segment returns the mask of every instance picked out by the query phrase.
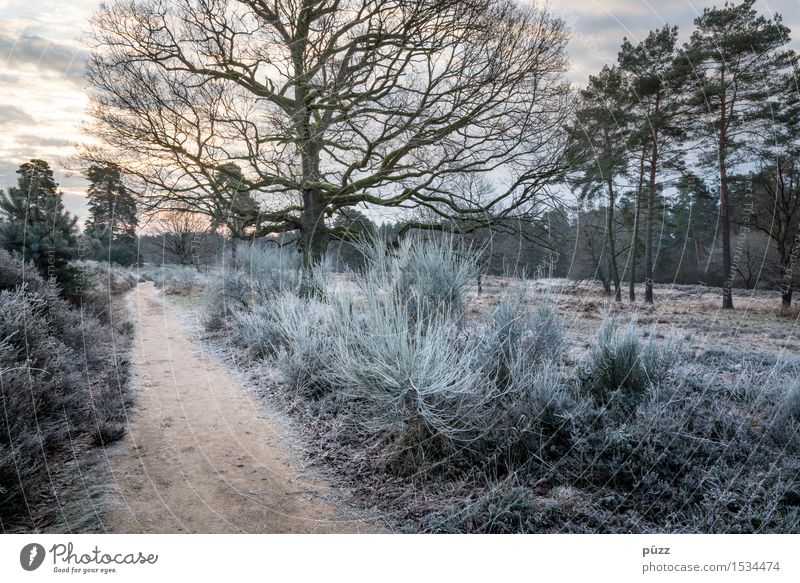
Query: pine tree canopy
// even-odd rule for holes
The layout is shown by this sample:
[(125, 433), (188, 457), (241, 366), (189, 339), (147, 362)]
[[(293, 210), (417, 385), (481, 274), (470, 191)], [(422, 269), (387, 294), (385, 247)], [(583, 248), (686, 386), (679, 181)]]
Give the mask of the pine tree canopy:
[(48, 163), (42, 160), (34, 159), (21, 165), (18, 171), (18, 184), (0, 195), (0, 215), (3, 220), (0, 224), (0, 246), (35, 264), (44, 277), (54, 277), (66, 293), (75, 292), (75, 272), (69, 265), (69, 261), (75, 257), (76, 247), (76, 218), (64, 209), (61, 193)]

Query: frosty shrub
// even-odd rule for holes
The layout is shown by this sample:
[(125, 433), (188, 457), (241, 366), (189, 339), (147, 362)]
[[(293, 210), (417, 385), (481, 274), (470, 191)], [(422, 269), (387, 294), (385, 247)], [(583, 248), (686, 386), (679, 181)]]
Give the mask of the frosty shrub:
[(540, 526), (537, 515), (541, 514), (541, 500), (529, 488), (501, 483), (475, 499), (450, 506), (430, 516), (423, 526), (423, 532), (454, 533), (513, 534), (539, 532)]
[(607, 399), (610, 394), (618, 389), (622, 389), (633, 395), (642, 394), (652, 386), (661, 382), (678, 358), (679, 350), (676, 340), (669, 340), (661, 344), (657, 343), (653, 334), (644, 346), (639, 339), (635, 322), (631, 320), (624, 333), (620, 332), (617, 318), (609, 317), (604, 320), (589, 355), (585, 384), (592, 394), (602, 400)]
[[(124, 430), (119, 424), (124, 415), (124, 402), (130, 402), (127, 381), (127, 358), (115, 352), (126, 349), (128, 341), (123, 330), (101, 321), (89, 310), (78, 308), (61, 298), (55, 284), (43, 280), (35, 269), (0, 250), (0, 407), (4, 421), (0, 426), (0, 514), (5, 516), (25, 510), (23, 492), (34, 492), (47, 476), (45, 464), (60, 450), (82, 435), (88, 435), (97, 443), (107, 443), (119, 438)], [(120, 379), (112, 385), (111, 378)]]
[(527, 361), (533, 366), (560, 358), (564, 344), (563, 324), (557, 313), (546, 303), (540, 302), (533, 312), (522, 294), (516, 294), (503, 298), (492, 315), (486, 337), (486, 361), (488, 366), (497, 377), (500, 383), (505, 382), (512, 368), (521, 360)]
[(312, 298), (301, 298), (287, 294), (271, 304), (273, 310), (272, 316), (277, 332), (276, 344), (282, 347), (278, 356), (278, 366), (284, 377), (290, 385), (313, 396), (317, 396), (331, 388), (329, 369), (340, 356), (333, 351), (332, 329), (336, 322), (342, 322), (335, 315), (332, 303)]
[(797, 420), (800, 420), (800, 380), (796, 379), (788, 385), (785, 402), (785, 411), (787, 415)]
[(543, 427), (558, 428), (563, 422), (562, 418), (572, 406), (572, 400), (566, 384), (557, 366), (550, 362), (546, 362), (535, 364), (531, 361), (521, 358), (514, 361), (510, 373), (510, 381), (506, 389), (505, 397), (511, 404), (510, 409), (515, 428), (522, 428), (522, 418), (535, 423), (539, 428)]
[(477, 274), (477, 266), (473, 254), (468, 250), (454, 250), (452, 242), (448, 237), (443, 241), (430, 241), (422, 239), (408, 238), (401, 242), (397, 254), (397, 260), (403, 275), (403, 284), (413, 292), (411, 296), (419, 305), (419, 312), (423, 318), (431, 318), (435, 314), (450, 314), (459, 318), (463, 317), (465, 310), (464, 297), (469, 285), (474, 281)]
[[(231, 342), (244, 350), (250, 356), (256, 358), (267, 356), (275, 356), (284, 344), (280, 329), (274, 317), (271, 304), (263, 304), (255, 307), (252, 311), (247, 310), (237, 311), (233, 313)], [(213, 327), (213, 322), (208, 322), (207, 325)]]
[(297, 252), (280, 247), (269, 247), (261, 245), (252, 244), (240, 247), (237, 253), (237, 261), (240, 269), (247, 274), (253, 283), (253, 289), (260, 299), (264, 301), (283, 293), (297, 290), (300, 282), (301, 258)]
[(237, 269), (221, 269), (211, 277), (206, 289), (204, 298), (205, 306), (205, 325), (208, 330), (222, 328), (234, 314), (240, 311), (248, 311), (254, 303), (254, 295), (251, 280), (241, 271)]
[(162, 289), (165, 294), (186, 296), (201, 291), (205, 288), (207, 281), (205, 276), (192, 267), (183, 265), (177, 265), (163, 264), (159, 266), (151, 265), (143, 267), (140, 273), (147, 279), (153, 281), (156, 288)]
[(81, 261), (75, 263), (77, 275), (75, 281), (77, 303), (94, 315), (108, 323), (111, 314), (113, 297), (133, 289), (138, 284), (138, 278), (131, 269), (117, 266), (105, 262), (89, 261)]
[(269, 356), (274, 358), (286, 382), (298, 390), (312, 395), (324, 392), (329, 386), (328, 368), (337, 355), (331, 353), (332, 342), (331, 329), (337, 319), (334, 314), (338, 302), (329, 302), (311, 298), (301, 298), (292, 293), (284, 293), (257, 307), (251, 312), (237, 312), (234, 316), (234, 329), (232, 340), (235, 344), (246, 348), (253, 357)]
[(138, 282), (138, 278), (133, 269), (120, 266), (106, 262), (102, 262), (90, 260), (82, 260), (84, 261), (75, 262), (75, 266), (98, 287), (104, 288), (108, 290), (113, 294), (120, 294), (134, 288)]
[(361, 318), (351, 325), (338, 325), (332, 331), (334, 357), (329, 364), (328, 382), (343, 391), (352, 404), (352, 416), (358, 424), (373, 433), (390, 439), (392, 452), (417, 459), (435, 456), (433, 451), (473, 440), (477, 431), (484, 425), (482, 405), (487, 391), (479, 362), (479, 350), (461, 336), (452, 318), (441, 313), (425, 321), (418, 315), (408, 315), (409, 306), (396, 293), (383, 298), (373, 295), (365, 297), (360, 309)]
[[(633, 528), (632, 524), (649, 525), (648, 530), (659, 530), (668, 520), (671, 532), (796, 532), (800, 525), (799, 503), (800, 469), (798, 441), (777, 442), (769, 437), (769, 429), (779, 414), (775, 404), (749, 411), (735, 406), (731, 395), (708, 390), (697, 377), (678, 378), (668, 387), (654, 391), (635, 408), (632, 415), (610, 415), (608, 411), (592, 411), (575, 427), (569, 463), (561, 462), (562, 480), (594, 490), (598, 508), (604, 507), (622, 531)], [(620, 508), (631, 509), (627, 517), (619, 512)]]

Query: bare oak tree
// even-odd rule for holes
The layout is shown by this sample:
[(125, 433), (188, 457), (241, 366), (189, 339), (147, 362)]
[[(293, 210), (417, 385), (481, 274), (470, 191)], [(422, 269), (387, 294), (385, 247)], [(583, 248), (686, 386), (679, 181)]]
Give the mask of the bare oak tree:
[(162, 261), (168, 260), (183, 265), (199, 267), (197, 257), (200, 242), (208, 232), (209, 228), (208, 222), (201, 215), (178, 209), (160, 212), (152, 218), (150, 230), (159, 240), (162, 256)]
[[(231, 204), (220, 185), (220, 173), (236, 164), (260, 210), (251, 234), (295, 232), (307, 266), (320, 258), (335, 230), (331, 219), (341, 209), (357, 205), (421, 210), (443, 222), (455, 218), (483, 227), (491, 220), (523, 216), (548, 192), (548, 186), (561, 172), (563, 141), (561, 129), (568, 113), (569, 89), (564, 79), (567, 27), (545, 9), (503, 0), (122, 0), (101, 8), (93, 20), (93, 51), (88, 68), (94, 131), (104, 146), (85, 152), (88, 159), (113, 159), (139, 179), (143, 205), (160, 210), (186, 206), (217, 221)], [(468, 173), (491, 176), (493, 189), (479, 198), (461, 197), (450, 188), (451, 178)]]

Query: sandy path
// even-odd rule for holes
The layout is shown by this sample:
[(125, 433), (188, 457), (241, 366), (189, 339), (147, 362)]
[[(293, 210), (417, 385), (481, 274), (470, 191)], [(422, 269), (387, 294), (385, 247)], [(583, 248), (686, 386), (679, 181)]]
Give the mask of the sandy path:
[(330, 487), (307, 473), (300, 473), (280, 432), (231, 374), (218, 364), (202, 355), (150, 283), (139, 285), (131, 294), (137, 334), (133, 355), (137, 404), (130, 419), (130, 432), (111, 454), (111, 465), (120, 496), (111, 518), (111, 528), (118, 532), (172, 533), (177, 532), (225, 533), (232, 532), (264, 533), (353, 532), (373, 530), (368, 524), (348, 516), (328, 502)]

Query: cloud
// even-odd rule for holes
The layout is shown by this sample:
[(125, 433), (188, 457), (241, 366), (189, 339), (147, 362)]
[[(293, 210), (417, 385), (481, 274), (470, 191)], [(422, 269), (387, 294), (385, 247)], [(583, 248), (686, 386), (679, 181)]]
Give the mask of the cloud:
[(64, 148), (72, 145), (73, 142), (65, 137), (50, 137), (31, 134), (19, 134), (14, 137), (15, 145), (21, 149), (26, 148), (32, 148), (36, 149), (47, 148)]
[(0, 128), (5, 129), (16, 129), (23, 125), (31, 126), (35, 124), (34, 118), (22, 109), (14, 105), (8, 104), (0, 104)]
[(7, 68), (13, 70), (23, 66), (32, 66), (42, 71), (52, 72), (62, 76), (66, 79), (82, 84), (85, 70), (85, 65), (88, 55), (87, 51), (79, 46), (70, 43), (46, 39), (32, 34), (24, 33), (16, 38), (0, 32), (0, 62), (4, 61)]

